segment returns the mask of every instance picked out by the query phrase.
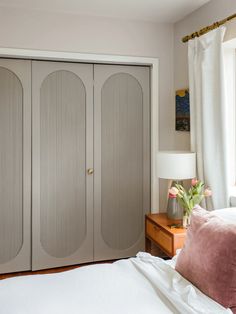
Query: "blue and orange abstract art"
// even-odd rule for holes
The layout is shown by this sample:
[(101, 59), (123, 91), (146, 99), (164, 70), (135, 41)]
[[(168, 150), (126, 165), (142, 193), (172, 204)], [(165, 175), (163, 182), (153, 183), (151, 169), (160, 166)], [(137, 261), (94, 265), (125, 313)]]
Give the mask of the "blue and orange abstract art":
[(180, 90), (176, 91), (176, 131), (190, 131), (190, 113), (189, 94), (189, 90), (187, 89), (182, 89), (184, 90)]

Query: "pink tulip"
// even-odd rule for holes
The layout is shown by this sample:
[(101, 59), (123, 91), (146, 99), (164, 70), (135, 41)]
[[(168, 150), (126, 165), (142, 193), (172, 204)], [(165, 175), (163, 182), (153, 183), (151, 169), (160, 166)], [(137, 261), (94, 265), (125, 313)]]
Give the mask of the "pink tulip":
[(204, 196), (207, 197), (212, 196), (212, 191), (208, 188), (206, 188), (204, 192)]
[(191, 185), (194, 186), (198, 183), (198, 182), (197, 178), (195, 178), (191, 180)]
[(175, 187), (173, 187), (169, 189), (169, 193), (175, 196), (179, 193), (178, 189)]

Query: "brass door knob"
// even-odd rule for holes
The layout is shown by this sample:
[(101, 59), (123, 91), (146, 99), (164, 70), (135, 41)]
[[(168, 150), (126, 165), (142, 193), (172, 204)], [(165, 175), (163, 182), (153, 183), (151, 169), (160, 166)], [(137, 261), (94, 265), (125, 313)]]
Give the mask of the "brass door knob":
[(87, 171), (88, 175), (92, 175), (94, 173), (94, 169), (93, 168), (89, 168)]

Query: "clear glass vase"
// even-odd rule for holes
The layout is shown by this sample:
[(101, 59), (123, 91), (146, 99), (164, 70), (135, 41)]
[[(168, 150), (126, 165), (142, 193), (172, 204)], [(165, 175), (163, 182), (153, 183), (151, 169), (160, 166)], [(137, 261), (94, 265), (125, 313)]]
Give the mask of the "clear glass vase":
[(191, 219), (191, 215), (187, 214), (184, 214), (183, 216), (183, 220), (182, 224), (184, 228), (187, 228), (190, 224)]

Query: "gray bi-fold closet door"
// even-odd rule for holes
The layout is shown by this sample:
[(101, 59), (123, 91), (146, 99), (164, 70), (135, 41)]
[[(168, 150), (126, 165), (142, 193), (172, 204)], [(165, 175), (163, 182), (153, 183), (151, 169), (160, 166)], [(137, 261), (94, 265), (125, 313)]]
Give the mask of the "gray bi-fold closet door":
[(0, 59), (0, 272), (5, 273), (15, 271), (29, 270), (31, 267), (31, 66), (30, 61)]
[(150, 211), (150, 125), (149, 68), (144, 66), (100, 65), (58, 62), (14, 60), (0, 59), (0, 273), (34, 269), (32, 270), (131, 256), (144, 249), (144, 214)]
[(150, 103), (149, 68), (137, 66), (99, 65), (94, 65), (94, 165), (95, 169), (94, 180), (94, 260), (113, 259), (135, 255), (140, 250), (144, 250), (144, 214), (150, 211)]
[(33, 133), (33, 227), (33, 269), (45, 268), (100, 260), (113, 259), (135, 255), (140, 250), (144, 250), (144, 214), (150, 211), (150, 111), (149, 68), (136, 66), (97, 65), (34, 61), (32, 65)]
[(39, 269), (88, 262), (93, 261), (93, 176), (87, 174), (87, 169), (93, 167), (93, 65), (85, 64), (33, 61), (32, 66), (32, 128), (33, 168), (32, 179), (33, 203), (32, 238), (33, 242), (32, 251), (32, 269)]

